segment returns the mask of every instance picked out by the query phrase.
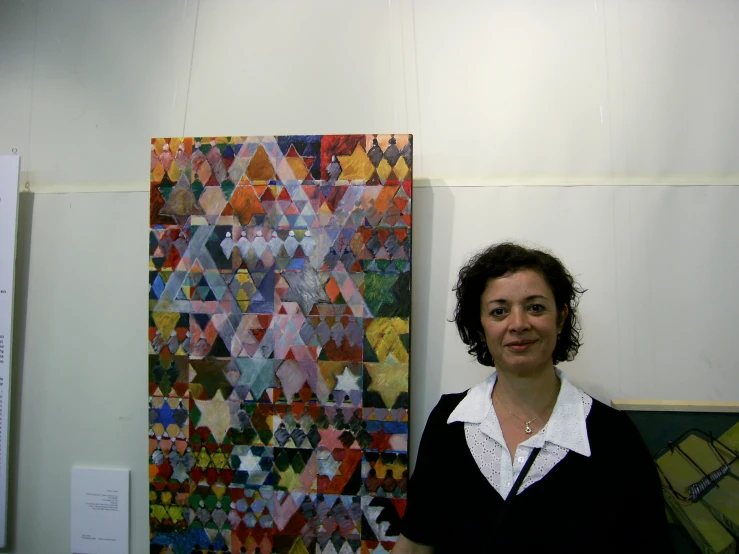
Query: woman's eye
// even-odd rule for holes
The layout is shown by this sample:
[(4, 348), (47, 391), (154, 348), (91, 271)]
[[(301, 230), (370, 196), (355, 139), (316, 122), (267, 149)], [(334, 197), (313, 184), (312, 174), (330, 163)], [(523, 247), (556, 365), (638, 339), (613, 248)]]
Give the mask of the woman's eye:
[(491, 311), (491, 315), (495, 317), (500, 317), (504, 315), (505, 314), (505, 310), (502, 308), (496, 308)]
[(545, 310), (544, 306), (543, 306), (539, 304), (535, 304), (530, 307), (531, 311), (535, 312), (536, 313), (541, 312)]

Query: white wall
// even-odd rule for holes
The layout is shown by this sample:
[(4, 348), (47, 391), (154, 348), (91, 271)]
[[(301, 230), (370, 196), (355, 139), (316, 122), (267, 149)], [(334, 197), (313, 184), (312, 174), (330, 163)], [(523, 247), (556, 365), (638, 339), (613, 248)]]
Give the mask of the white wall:
[(424, 420), (440, 393), (464, 389), (486, 373), (469, 361), (450, 323), (451, 287), (459, 264), (474, 249), (506, 237), (544, 245), (562, 257), (588, 290), (582, 302), (586, 342), (577, 361), (563, 366), (576, 382), (604, 401), (612, 397), (712, 400), (739, 399), (738, 357), (732, 347), (739, 297), (732, 282), (739, 266), (738, 188), (706, 185), (739, 184), (738, 51), (739, 4), (731, 0), (510, 1), (364, 0), (147, 2), (0, 0), (0, 152), (19, 151), (30, 194), (22, 194), (18, 252), (11, 458), (11, 553), (68, 552), (70, 466), (105, 465), (132, 468), (132, 553), (148, 552), (146, 433), (146, 296), (148, 145), (151, 136), (369, 132), (415, 133), (414, 254), (412, 357), (412, 448), (417, 444)]

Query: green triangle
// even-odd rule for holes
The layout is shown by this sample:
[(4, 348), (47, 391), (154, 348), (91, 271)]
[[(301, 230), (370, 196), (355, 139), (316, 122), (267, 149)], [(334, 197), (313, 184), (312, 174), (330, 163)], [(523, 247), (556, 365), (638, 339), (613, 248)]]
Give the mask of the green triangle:
[(167, 201), (169, 200), (170, 194), (174, 186), (170, 185), (160, 185), (158, 188), (164, 199)]
[(392, 262), (391, 260), (376, 260), (376, 263), (380, 270), (385, 271)]
[[(194, 427), (197, 427), (199, 423), (202, 414), (196, 404), (194, 404), (190, 410), (189, 415), (191, 422)], [(193, 440), (197, 434), (189, 440)]]
[(218, 498), (214, 495), (209, 495), (205, 498), (204, 503), (206, 508), (211, 511), (215, 509), (218, 501)]
[(192, 192), (193, 192), (196, 199), (199, 199), (201, 195), (204, 190), (204, 186), (203, 185), (200, 181), (196, 179), (194, 183), (191, 186)]
[(301, 473), (305, 469), (305, 465), (299, 453), (296, 453), (292, 460), (291, 465), (293, 469), (296, 473)]
[(403, 260), (397, 259), (399, 260), (395, 260), (395, 266), (400, 273), (406, 272), (410, 263), (408, 260)]
[(169, 379), (166, 373), (158, 384), (158, 386), (163, 395), (164, 396), (168, 396), (172, 386)]
[(408, 333), (400, 335), (400, 339), (407, 352), (411, 353), (410, 352), (410, 333)]
[(261, 442), (265, 445), (269, 444), (270, 440), (271, 440), (273, 435), (271, 431), (269, 430), (261, 430), (258, 432)]
[(374, 350), (366, 336), (364, 337), (363, 344), (363, 362), (380, 362)]
[(221, 189), (223, 194), (227, 201), (230, 201), (231, 196), (236, 186), (230, 179), (225, 179), (221, 184)]
[(224, 286), (213, 286), (212, 290), (215, 296), (218, 301), (222, 300), (228, 289), (228, 287)]

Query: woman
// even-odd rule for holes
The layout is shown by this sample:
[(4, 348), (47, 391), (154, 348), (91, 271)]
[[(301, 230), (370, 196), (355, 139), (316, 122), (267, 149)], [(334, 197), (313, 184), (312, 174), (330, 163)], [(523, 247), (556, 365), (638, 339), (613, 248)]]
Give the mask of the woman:
[(463, 393), (443, 395), (429, 417), (419, 448), (416, 466), (409, 484), (407, 507), (402, 524), (402, 533), (393, 550), (395, 554), (506, 552), (586, 552), (651, 553), (672, 552), (660, 481), (649, 453), (629, 417), (593, 399), (570, 383), (554, 364), (574, 359), (580, 345), (577, 303), (582, 292), (559, 260), (547, 253), (510, 243), (494, 245), (477, 255), (460, 271), (456, 292), (455, 320), (462, 340), (481, 364), (496, 368), (487, 380)]

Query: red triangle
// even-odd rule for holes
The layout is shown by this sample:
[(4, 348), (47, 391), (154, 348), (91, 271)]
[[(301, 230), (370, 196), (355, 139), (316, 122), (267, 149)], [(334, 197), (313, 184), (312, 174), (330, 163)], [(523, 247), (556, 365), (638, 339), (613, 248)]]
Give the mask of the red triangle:
[(267, 187), (263, 194), (259, 197), (262, 202), (267, 201), (274, 201), (275, 199), (272, 189), (269, 187)]
[(179, 262), (181, 258), (179, 253), (177, 249), (173, 246), (170, 250), (169, 256), (168, 257), (164, 264), (164, 267), (168, 267), (175, 268)]
[(400, 518), (403, 518), (407, 504), (407, 500), (403, 498), (404, 499), (396, 498), (389, 498), (391, 503), (395, 508)]
[(379, 176), (375, 170), (372, 175), (368, 181), (367, 180), (366, 185), (371, 186), (381, 185), (382, 183)]
[(271, 314), (259, 314), (258, 316), (258, 320), (260, 324), (264, 329), (268, 329), (271, 323), (272, 318)]
[(307, 169), (310, 170), (314, 163), (316, 158), (314, 157), (303, 157), (303, 160), (305, 164)]
[(293, 144), (291, 144), (286, 154), (285, 153), (285, 157), (300, 157), (295, 148)]
[(292, 200), (287, 189), (283, 187), (280, 193), (277, 198), (279, 200), (283, 200), (292, 201)]
[(373, 259), (373, 255), (365, 246), (362, 250), (357, 257), (357, 260), (369, 260)]
[(308, 403), (310, 400), (312, 395), (313, 395), (312, 391), (309, 387), (305, 386), (303, 387), (302, 387), (298, 393), (303, 402)]
[(393, 202), (398, 208), (401, 211), (405, 208), (409, 201), (409, 199), (403, 198), (399, 198), (396, 196), (393, 200)]
[(404, 180), (402, 183), (403, 188), (410, 199), (411, 196), (412, 190), (412, 181), (408, 180)]

